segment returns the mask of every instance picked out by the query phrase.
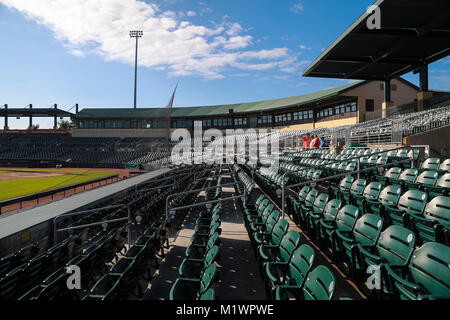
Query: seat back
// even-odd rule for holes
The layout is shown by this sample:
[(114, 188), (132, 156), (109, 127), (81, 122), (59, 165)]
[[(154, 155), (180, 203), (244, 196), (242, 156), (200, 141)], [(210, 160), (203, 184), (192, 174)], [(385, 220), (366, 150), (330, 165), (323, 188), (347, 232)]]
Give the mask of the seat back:
[(395, 207), (397, 206), (401, 195), (402, 191), (401, 187), (398, 185), (389, 185), (382, 190), (378, 198), (378, 201), (385, 205), (389, 205)]
[(415, 190), (408, 191), (400, 197), (398, 205), (398, 209), (402, 210), (407, 213), (417, 214), (418, 215), (422, 215), (424, 210), (427, 203), (427, 194), (424, 192)]
[(336, 218), (336, 225), (338, 230), (343, 231), (353, 231), (353, 229), (359, 216), (359, 210), (358, 208), (351, 205), (347, 205), (340, 209), (338, 214)]
[(398, 179), (400, 175), (402, 172), (402, 168), (397, 167), (393, 167), (386, 171), (386, 172), (384, 176), (389, 179)]
[(396, 157), (400, 159), (404, 159), (408, 158), (408, 150), (406, 149), (402, 149), (398, 150), (398, 151), (396, 155)]
[(355, 196), (362, 196), (365, 188), (367, 184), (367, 180), (363, 179), (359, 179), (355, 181), (354, 181), (350, 189), (350, 193)]
[(294, 251), (298, 246), (300, 241), (300, 234), (296, 231), (292, 230), (288, 232), (287, 232), (285, 236), (282, 239), (279, 249), (279, 253), (277, 258), (279, 261), (288, 262), (292, 255)]
[(274, 245), (278, 246), (281, 242), (282, 239), (287, 232), (287, 231), (289, 227), (289, 223), (288, 221), (284, 219), (280, 219), (275, 225), (272, 232), (271, 239), (271, 243)]
[(257, 209), (258, 209), (258, 213), (261, 214), (268, 205), (269, 203), (269, 199), (265, 198), (259, 205)]
[(434, 170), (432, 171), (438, 170), (441, 163), (440, 158), (428, 158), (422, 163), (421, 168), (421, 169), (430, 170)]
[(329, 197), (329, 195), (325, 193), (321, 193), (315, 200), (313, 205), (313, 209), (314, 213), (322, 213), (328, 201)]
[(306, 197), (310, 191), (311, 189), (311, 187), (306, 185), (300, 190), (298, 197), (299, 201), (303, 202), (304, 200), (305, 202)]
[(357, 167), (357, 162), (355, 161), (351, 161), (345, 168), (345, 172), (349, 172), (356, 171)]
[(354, 180), (353, 176), (348, 176), (341, 180), (340, 184), (339, 185), (340, 191), (345, 192), (349, 192), (352, 185), (354, 181)]
[(342, 205), (342, 201), (337, 199), (333, 199), (329, 201), (325, 207), (323, 214), (323, 219), (326, 221), (335, 221), (337, 215)]
[(400, 226), (394, 225), (388, 227), (385, 231), (381, 233), (377, 246), (378, 251), (381, 257), (385, 259), (389, 264), (400, 265), (406, 265), (409, 261), (415, 246), (415, 237), (414, 233), (410, 230)]
[(255, 207), (258, 208), (259, 204), (265, 199), (265, 196), (264, 195), (260, 195), (257, 199), (255, 203)]
[(441, 171), (450, 172), (450, 159), (448, 159), (444, 160), (439, 167), (440, 172)]
[(269, 204), (264, 210), (261, 216), (262, 222), (263, 223), (265, 223), (272, 212), (273, 212), (274, 206), (273, 204)]
[(378, 240), (382, 230), (383, 226), (383, 221), (381, 217), (373, 214), (366, 214), (357, 220), (353, 233), (355, 240), (362, 245), (375, 245)]
[(450, 189), (450, 173), (446, 173), (440, 177), (436, 182), (435, 186), (445, 188)]
[(407, 169), (402, 172), (399, 177), (399, 180), (405, 182), (414, 183), (418, 175), (419, 171), (418, 169), (413, 168), (411, 169)]
[(438, 180), (439, 174), (437, 171), (424, 171), (417, 177), (415, 182), (426, 186), (434, 186)]
[(311, 207), (313, 206), (316, 199), (319, 193), (318, 189), (312, 188), (310, 192), (308, 194), (305, 199), (305, 204), (307, 207)]
[(331, 300), (333, 296), (335, 288), (335, 279), (333, 274), (326, 266), (320, 265), (309, 273), (305, 282), (303, 289), (304, 299), (307, 300)]
[(437, 297), (450, 298), (450, 247), (436, 242), (428, 242), (414, 252), (409, 265), (409, 269), (415, 283), (426, 289), (427, 293)]
[(314, 250), (310, 245), (304, 244), (295, 250), (290, 260), (289, 265), (289, 274), (286, 279), (285, 283), (291, 285), (302, 286), (304, 281), (314, 262), (315, 254)]
[(371, 182), (364, 190), (363, 194), (364, 198), (371, 200), (377, 200), (382, 190), (383, 186), (381, 183), (377, 182)]
[(274, 227), (278, 221), (281, 216), (280, 212), (278, 210), (274, 210), (268, 217), (265, 224), (265, 230), (270, 233), (272, 232)]
[(208, 250), (207, 254), (205, 256), (203, 269), (208, 267), (215, 261), (218, 256), (219, 252), (219, 247), (216, 245), (214, 246)]
[(209, 267), (203, 270), (201, 276), (200, 281), (200, 285), (198, 294), (200, 295), (204, 293), (205, 291), (209, 289), (215, 276), (217, 271), (217, 267), (216, 264), (212, 263)]
[(442, 196), (438, 196), (431, 200), (426, 206), (424, 212), (424, 217), (431, 220), (436, 220), (440, 222), (446, 223), (450, 223), (450, 197)]

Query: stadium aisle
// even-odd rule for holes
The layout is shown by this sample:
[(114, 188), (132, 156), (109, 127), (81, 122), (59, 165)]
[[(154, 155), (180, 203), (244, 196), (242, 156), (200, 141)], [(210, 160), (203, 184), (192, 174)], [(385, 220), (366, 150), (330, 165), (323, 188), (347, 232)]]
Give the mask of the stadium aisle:
[[(262, 300), (266, 298), (263, 283), (259, 274), (256, 260), (244, 224), (242, 215), (233, 201), (222, 202), (223, 211), (221, 227), (222, 231), (220, 238), (221, 242), (220, 249), (220, 258), (218, 262), (218, 285), (214, 288), (218, 299), (232, 300), (238, 297), (246, 297), (243, 299)], [(178, 268), (184, 259), (187, 246), (191, 243), (190, 239), (194, 231), (195, 222), (200, 209), (194, 208), (187, 217), (180, 231), (170, 238), (170, 248), (152, 282), (143, 298), (145, 300), (168, 300), (170, 288), (178, 277)], [(234, 188), (226, 188), (222, 190), (222, 198), (230, 197), (235, 193)], [(223, 184), (231, 182), (230, 175), (223, 175)], [(204, 201), (201, 193), (198, 202)]]

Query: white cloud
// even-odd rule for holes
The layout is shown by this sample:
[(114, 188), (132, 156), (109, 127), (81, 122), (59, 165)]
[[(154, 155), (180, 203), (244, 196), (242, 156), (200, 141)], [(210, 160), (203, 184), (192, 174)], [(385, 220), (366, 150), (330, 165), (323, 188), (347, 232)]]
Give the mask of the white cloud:
[(186, 16), (192, 17), (196, 15), (196, 12), (192, 11), (188, 11), (186, 14), (188, 15)]
[(304, 45), (299, 45), (298, 47), (302, 50), (311, 50), (312, 48), (313, 47), (309, 47)]
[[(243, 27), (237, 23), (226, 22), (210, 27), (195, 24), (180, 18), (184, 16), (171, 11), (163, 11), (154, 3), (132, 0), (0, 0), (0, 4), (17, 10), (30, 19), (49, 28), (57, 39), (65, 46), (70, 54), (80, 57), (93, 54), (101, 56), (106, 61), (115, 61), (134, 65), (134, 42), (128, 35), (129, 30), (143, 30), (144, 35), (139, 41), (139, 65), (166, 71), (170, 74), (179, 76), (198, 75), (208, 79), (223, 78), (229, 69), (248, 70), (263, 70), (276, 69), (283, 72), (295, 72), (300, 64), (288, 48), (274, 48), (257, 51), (250, 50), (253, 38), (247, 34), (243, 34)], [(196, 14), (192, 10), (184, 14), (189, 17)]]
[(298, 13), (304, 9), (304, 7), (302, 3), (300, 2), (296, 3), (289, 9), (293, 12), (296, 13)]

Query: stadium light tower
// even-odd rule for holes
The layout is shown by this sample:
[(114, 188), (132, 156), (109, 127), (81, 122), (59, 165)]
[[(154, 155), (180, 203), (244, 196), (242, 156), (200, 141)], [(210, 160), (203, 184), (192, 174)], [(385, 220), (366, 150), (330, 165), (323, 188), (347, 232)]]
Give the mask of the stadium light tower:
[(134, 89), (134, 109), (136, 109), (136, 98), (137, 80), (137, 65), (138, 47), (138, 39), (143, 36), (143, 31), (134, 30), (129, 32), (131, 38), (136, 38), (136, 42), (135, 59), (135, 70)]

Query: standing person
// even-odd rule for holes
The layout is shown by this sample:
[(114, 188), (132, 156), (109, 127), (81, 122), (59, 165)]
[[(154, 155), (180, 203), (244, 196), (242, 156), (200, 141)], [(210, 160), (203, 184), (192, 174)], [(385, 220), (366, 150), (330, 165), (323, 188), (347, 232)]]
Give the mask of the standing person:
[(303, 149), (307, 149), (310, 148), (311, 140), (312, 140), (309, 133), (306, 133), (306, 135), (300, 138), (303, 140)]
[(321, 138), (320, 147), (322, 149), (327, 147), (327, 142), (325, 138), (323, 138), (322, 140)]
[(311, 143), (311, 148), (316, 149), (320, 148), (320, 141), (317, 135), (314, 135), (312, 140)]

